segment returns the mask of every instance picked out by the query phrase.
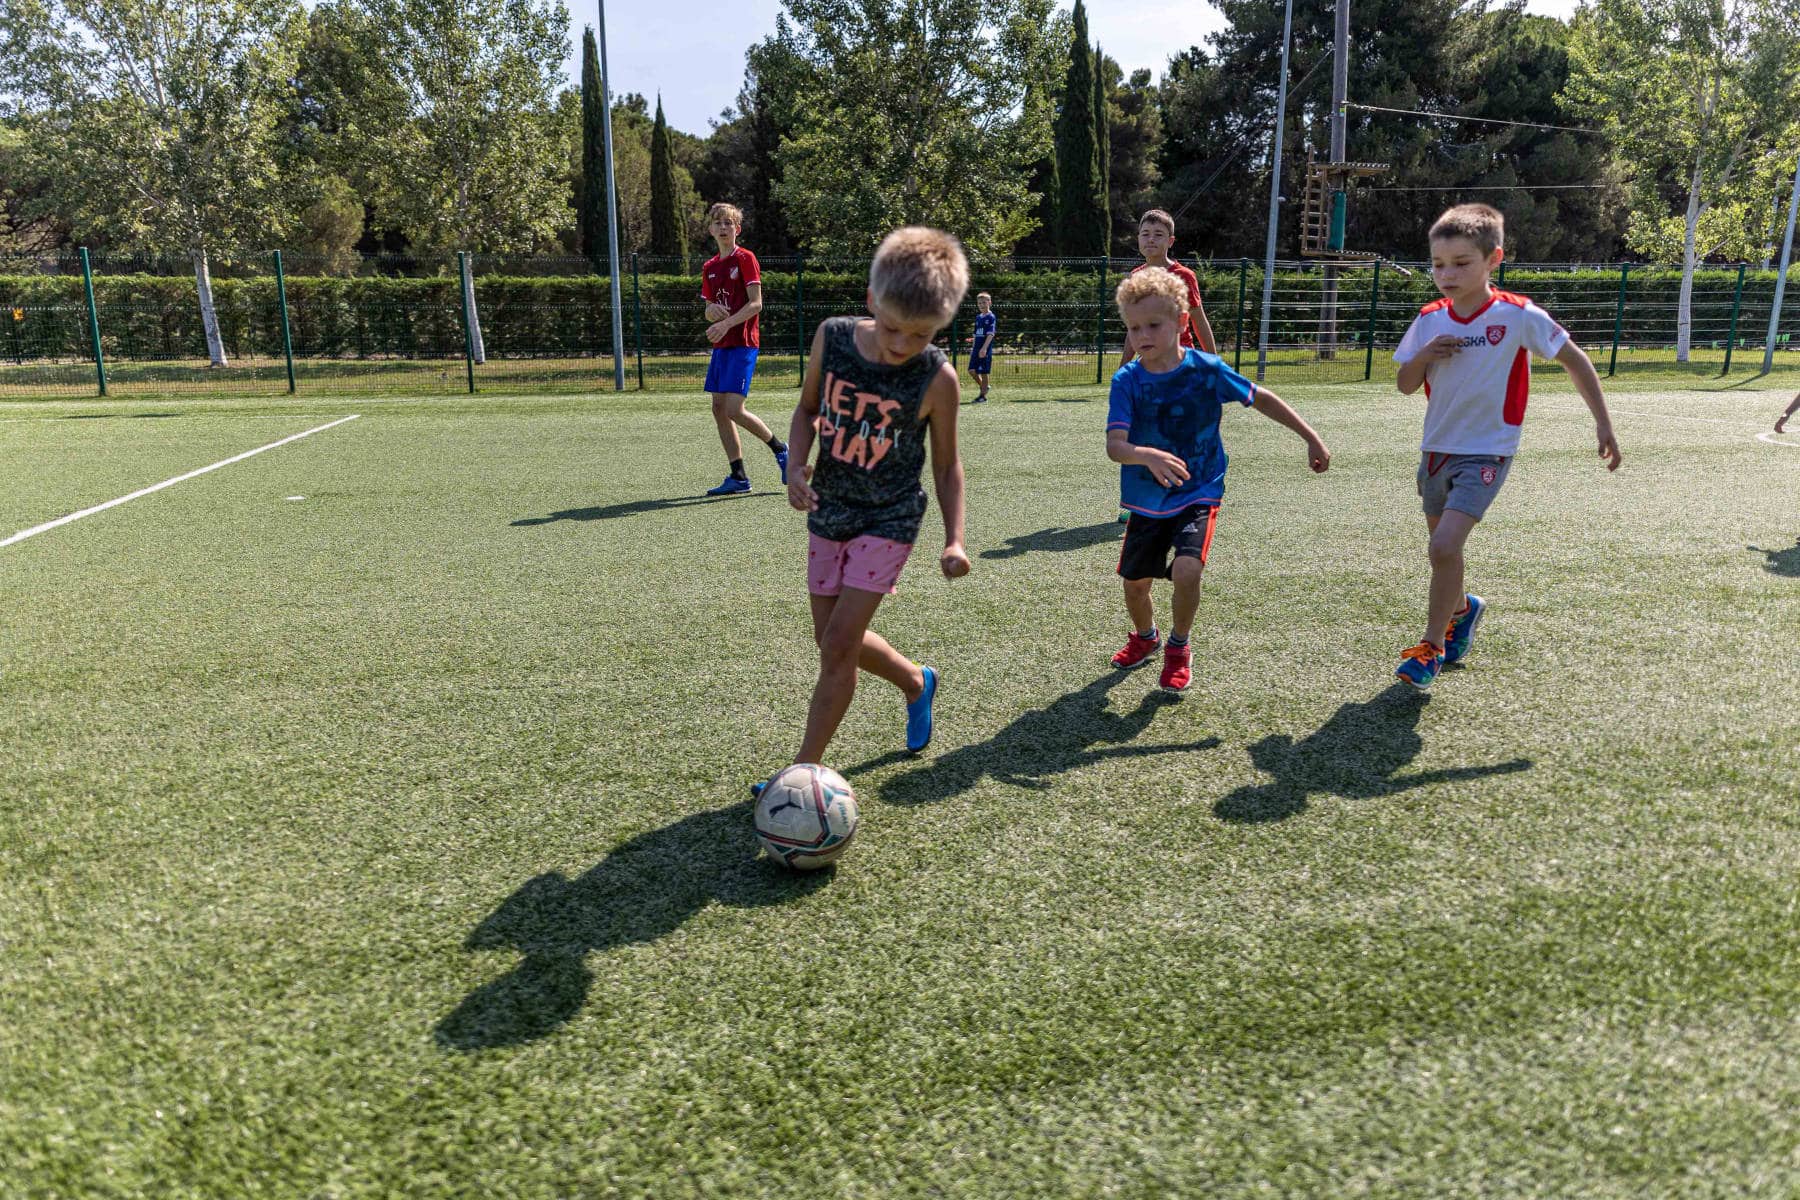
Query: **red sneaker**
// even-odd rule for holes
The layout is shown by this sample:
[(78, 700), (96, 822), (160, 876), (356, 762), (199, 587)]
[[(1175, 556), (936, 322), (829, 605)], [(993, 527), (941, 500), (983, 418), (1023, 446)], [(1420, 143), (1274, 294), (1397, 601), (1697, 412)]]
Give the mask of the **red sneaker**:
[(1162, 670), (1159, 683), (1164, 691), (1175, 694), (1185, 692), (1191, 680), (1191, 645), (1184, 644), (1180, 646), (1168, 645), (1164, 650)]
[(1126, 645), (1113, 655), (1111, 661), (1114, 666), (1120, 668), (1130, 668), (1138, 666), (1151, 657), (1161, 644), (1161, 639), (1157, 636), (1146, 638), (1134, 631), (1129, 636)]

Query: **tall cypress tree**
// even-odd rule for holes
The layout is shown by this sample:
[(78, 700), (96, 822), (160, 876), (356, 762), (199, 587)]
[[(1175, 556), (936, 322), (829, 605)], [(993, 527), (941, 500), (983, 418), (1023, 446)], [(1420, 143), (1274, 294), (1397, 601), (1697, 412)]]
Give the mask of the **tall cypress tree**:
[(1103, 255), (1110, 254), (1112, 238), (1112, 220), (1110, 206), (1111, 168), (1110, 105), (1108, 98), (1106, 59), (1097, 45), (1094, 56), (1094, 103), (1096, 136), (1097, 186), (1095, 202), (1098, 225), (1102, 232), (1099, 253)]
[(1072, 21), (1072, 35), (1062, 109), (1057, 122), (1056, 145), (1060, 186), (1058, 249), (1068, 255), (1097, 256), (1105, 252), (1107, 231), (1095, 204), (1100, 191), (1092, 49), (1088, 39), (1087, 15), (1082, 0), (1076, 0)]
[(650, 253), (662, 257), (674, 257), (680, 260), (680, 274), (686, 272), (685, 239), (682, 234), (675, 169), (667, 124), (659, 94), (655, 115), (650, 147)]
[(1045, 137), (1043, 155), (1032, 163), (1027, 187), (1038, 196), (1035, 214), (1040, 224), (1016, 246), (1015, 253), (1024, 256), (1053, 256), (1058, 253), (1060, 186), (1055, 147), (1052, 137), (1054, 101), (1042, 85), (1031, 81), (1026, 87), (1022, 108), (1025, 123)]
[(589, 26), (584, 29), (581, 83), (582, 132), (582, 173), (578, 204), (577, 224), (581, 249), (594, 264), (597, 271), (603, 274), (608, 270), (608, 252), (604, 131), (604, 92), (598, 66), (598, 55), (593, 28)]

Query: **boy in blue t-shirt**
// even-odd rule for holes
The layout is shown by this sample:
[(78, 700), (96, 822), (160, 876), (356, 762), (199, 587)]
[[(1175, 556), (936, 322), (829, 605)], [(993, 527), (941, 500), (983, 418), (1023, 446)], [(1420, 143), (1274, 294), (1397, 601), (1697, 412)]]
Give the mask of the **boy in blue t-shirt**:
[(1191, 682), (1190, 628), (1198, 605), (1200, 581), (1222, 496), (1227, 460), (1218, 429), (1226, 402), (1250, 406), (1304, 438), (1312, 471), (1325, 472), (1331, 453), (1313, 429), (1285, 401), (1238, 374), (1213, 354), (1179, 345), (1188, 288), (1175, 275), (1159, 268), (1145, 268), (1122, 280), (1115, 294), (1135, 358), (1113, 376), (1108, 419), (1107, 456), (1121, 464), (1121, 504), (1130, 514), (1118, 568), (1133, 629), (1125, 646), (1111, 658), (1115, 667), (1130, 668), (1145, 662), (1160, 645), (1151, 596), (1152, 580), (1161, 577), (1173, 581), (1172, 615), (1159, 686), (1179, 696)]
[(970, 403), (980, 403), (988, 400), (989, 378), (992, 365), (992, 354), (997, 332), (997, 316), (991, 311), (992, 299), (990, 293), (982, 292), (976, 296), (978, 312), (975, 322), (975, 329), (968, 362), (968, 369), (978, 384), (979, 394)]

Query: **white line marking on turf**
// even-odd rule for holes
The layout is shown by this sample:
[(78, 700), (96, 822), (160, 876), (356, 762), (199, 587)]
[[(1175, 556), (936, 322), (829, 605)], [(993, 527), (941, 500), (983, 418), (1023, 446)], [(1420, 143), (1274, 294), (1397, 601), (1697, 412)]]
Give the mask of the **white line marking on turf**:
[(1760, 424), (1754, 424), (1747, 422), (1673, 414), (1652, 413), (1614, 408), (1613, 412), (1628, 415), (1706, 423), (1732, 425), (1741, 428), (1761, 428)]
[(156, 492), (173, 485), (218, 469), (358, 418), (361, 414), (353, 414), (336, 420), (147, 487), (127, 495), (59, 518), (19, 532), (0, 541), (0, 547), (11, 545), (41, 533)]
[(1800, 443), (1793, 442), (1779, 441), (1773, 431), (1765, 431), (1756, 435), (1758, 440), (1769, 444), (1800, 449)]

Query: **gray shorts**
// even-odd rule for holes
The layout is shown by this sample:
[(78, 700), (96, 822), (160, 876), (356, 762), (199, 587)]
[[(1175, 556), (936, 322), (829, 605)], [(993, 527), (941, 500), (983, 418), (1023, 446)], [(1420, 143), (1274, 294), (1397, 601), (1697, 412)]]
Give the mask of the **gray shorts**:
[(1424, 452), (1416, 477), (1425, 515), (1439, 517), (1447, 507), (1481, 519), (1504, 483), (1510, 468), (1510, 458), (1492, 455), (1468, 455)]

